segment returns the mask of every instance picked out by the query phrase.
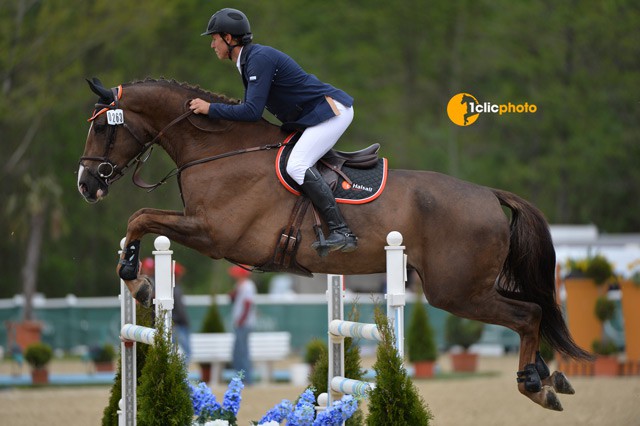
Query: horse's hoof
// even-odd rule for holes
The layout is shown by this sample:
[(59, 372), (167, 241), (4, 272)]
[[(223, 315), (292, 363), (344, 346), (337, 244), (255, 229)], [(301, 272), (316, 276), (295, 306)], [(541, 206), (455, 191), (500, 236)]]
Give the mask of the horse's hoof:
[(552, 376), (552, 385), (556, 392), (563, 394), (575, 394), (575, 390), (570, 383), (564, 373), (556, 371)]
[(558, 411), (563, 411), (563, 408), (555, 392), (552, 388), (547, 388), (547, 390), (544, 407), (551, 410)]

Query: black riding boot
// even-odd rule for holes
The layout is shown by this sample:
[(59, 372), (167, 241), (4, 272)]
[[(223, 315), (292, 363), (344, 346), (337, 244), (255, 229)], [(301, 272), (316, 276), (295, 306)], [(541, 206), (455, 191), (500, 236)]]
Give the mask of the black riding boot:
[(321, 246), (318, 242), (313, 243), (312, 247), (321, 252), (340, 250), (343, 252), (351, 252), (357, 249), (357, 238), (351, 231), (346, 224), (343, 218), (330, 188), (315, 167), (306, 170), (304, 181), (302, 188), (304, 192), (309, 198), (329, 227), (330, 234), (325, 241), (325, 246)]

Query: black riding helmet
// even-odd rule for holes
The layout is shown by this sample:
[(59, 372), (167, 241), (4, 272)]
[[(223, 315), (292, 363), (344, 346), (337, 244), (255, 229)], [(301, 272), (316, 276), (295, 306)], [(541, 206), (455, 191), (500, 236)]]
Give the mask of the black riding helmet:
[(223, 34), (229, 34), (235, 38), (239, 39), (241, 44), (244, 45), (250, 43), (252, 39), (250, 24), (245, 14), (239, 10), (230, 8), (224, 8), (212, 15), (208, 23), (207, 30), (200, 35)]

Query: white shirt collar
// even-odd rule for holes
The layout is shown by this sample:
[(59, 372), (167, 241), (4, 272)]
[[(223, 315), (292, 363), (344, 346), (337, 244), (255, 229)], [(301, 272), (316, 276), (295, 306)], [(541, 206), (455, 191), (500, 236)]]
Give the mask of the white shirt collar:
[(242, 75), (242, 72), (240, 62), (242, 51), (244, 46), (242, 46), (239, 53), (236, 64), (238, 70)]

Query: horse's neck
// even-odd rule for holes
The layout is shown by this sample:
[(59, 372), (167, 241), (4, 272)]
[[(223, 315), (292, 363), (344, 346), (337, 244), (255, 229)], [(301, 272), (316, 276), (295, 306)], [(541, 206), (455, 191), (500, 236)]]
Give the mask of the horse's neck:
[(158, 143), (167, 153), (178, 166), (194, 161), (252, 147), (281, 142), (283, 138), (282, 133), (278, 127), (263, 120), (256, 122), (233, 122), (217, 120), (210, 120), (204, 116), (192, 115), (174, 124), (170, 124), (187, 110), (186, 104), (189, 99), (195, 97), (197, 93), (186, 91), (181, 88), (166, 88), (166, 90), (148, 90), (148, 87), (140, 87), (140, 95), (145, 97), (145, 102), (155, 110), (152, 114), (150, 125), (157, 136), (161, 131), (164, 135), (158, 139)]
[(196, 127), (186, 119), (171, 132), (171, 137), (163, 138), (159, 143), (179, 167), (191, 162), (213, 157), (240, 152), (246, 149), (283, 142), (284, 137), (278, 127), (264, 122), (249, 123), (237, 122), (222, 122), (220, 131), (205, 131)]

